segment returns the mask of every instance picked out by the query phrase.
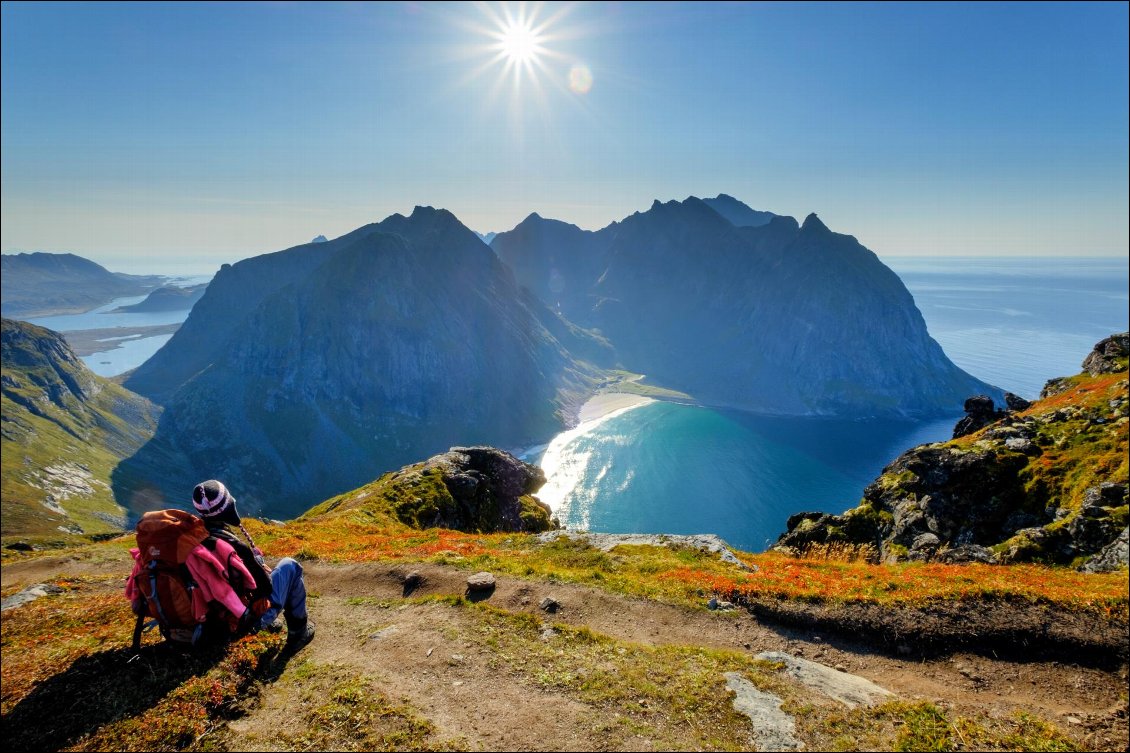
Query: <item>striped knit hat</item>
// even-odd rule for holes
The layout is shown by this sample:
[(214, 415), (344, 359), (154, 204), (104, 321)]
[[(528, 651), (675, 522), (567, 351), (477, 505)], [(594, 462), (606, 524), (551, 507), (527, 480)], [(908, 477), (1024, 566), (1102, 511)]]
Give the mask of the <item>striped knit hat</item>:
[(198, 513), (205, 518), (233, 517), (236, 524), (240, 520), (235, 510), (235, 500), (222, 483), (216, 480), (208, 480), (197, 485), (193, 491), (193, 504)]

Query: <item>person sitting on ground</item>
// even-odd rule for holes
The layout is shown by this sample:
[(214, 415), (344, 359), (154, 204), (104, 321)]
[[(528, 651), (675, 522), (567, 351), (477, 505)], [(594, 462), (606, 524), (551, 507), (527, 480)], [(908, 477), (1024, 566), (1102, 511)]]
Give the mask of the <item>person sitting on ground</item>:
[[(282, 630), (277, 621), (280, 610), (284, 615), (288, 633), (285, 651), (295, 652), (315, 637), (315, 628), (308, 618), (303, 570), (300, 563), (289, 557), (281, 559), (273, 570), (266, 566), (262, 554), (243, 525), (236, 508), (236, 500), (219, 480), (208, 480), (197, 485), (193, 491), (193, 504), (212, 538), (231, 546), (255, 582), (255, 594), (269, 594), (270, 607), (250, 629)], [(238, 526), (249, 543), (244, 543), (228, 529), (228, 525)]]

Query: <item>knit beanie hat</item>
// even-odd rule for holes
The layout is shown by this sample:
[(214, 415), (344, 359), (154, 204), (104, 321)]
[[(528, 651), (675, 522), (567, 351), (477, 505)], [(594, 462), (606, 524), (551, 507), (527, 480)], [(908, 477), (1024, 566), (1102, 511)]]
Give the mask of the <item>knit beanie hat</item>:
[(198, 513), (207, 520), (219, 520), (237, 525), (241, 522), (235, 506), (236, 501), (223, 484), (216, 480), (208, 480), (197, 485), (193, 491), (193, 504)]

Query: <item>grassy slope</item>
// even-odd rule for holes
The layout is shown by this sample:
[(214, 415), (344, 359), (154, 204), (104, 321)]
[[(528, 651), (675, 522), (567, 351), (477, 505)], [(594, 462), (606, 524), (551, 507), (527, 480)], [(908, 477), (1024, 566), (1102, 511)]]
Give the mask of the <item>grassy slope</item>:
[[(27, 362), (14, 365), (6, 360), (3, 369), (2, 421), (0, 481), (3, 502), (2, 537), (5, 544), (16, 539), (43, 544), (64, 544), (82, 541), (82, 536), (122, 530), (126, 512), (116, 503), (109, 487), (110, 473), (121, 459), (135, 452), (154, 432), (159, 409), (145, 399), (88, 371), (72, 353), (70, 359), (52, 361), (33, 354)], [(16, 323), (37, 339), (59, 337), (48, 330), (21, 323)], [(55, 510), (44, 504), (50, 494), (58, 504)]]

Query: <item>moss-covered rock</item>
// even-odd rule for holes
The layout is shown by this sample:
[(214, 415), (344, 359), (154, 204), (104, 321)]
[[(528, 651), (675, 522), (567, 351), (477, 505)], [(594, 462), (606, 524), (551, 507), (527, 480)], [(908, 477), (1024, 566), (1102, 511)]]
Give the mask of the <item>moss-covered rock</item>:
[(900, 455), (865, 491), (860, 505), (840, 516), (811, 513), (794, 514), (776, 548), (799, 552), (815, 544), (842, 543), (874, 546), (884, 559), (1017, 562), (1024, 561), (1078, 565), (1090, 561), (1117, 539), (1127, 524), (1127, 393), (1125, 335), (1115, 336), (1099, 343), (1084, 363), (1085, 373), (1050, 381), (1040, 401), (1024, 407), (1017, 403), (977, 431), (945, 443), (920, 446)]
[(354, 511), (371, 518), (394, 520), (414, 528), (445, 528), (470, 532), (540, 532), (558, 527), (549, 507), (533, 494), (545, 484), (545, 476), (541, 469), (528, 464), (501, 450), (490, 447), (455, 447), (448, 452), (384, 475), (376, 481), (355, 491), (330, 499), (306, 513), (302, 519), (311, 519)]

